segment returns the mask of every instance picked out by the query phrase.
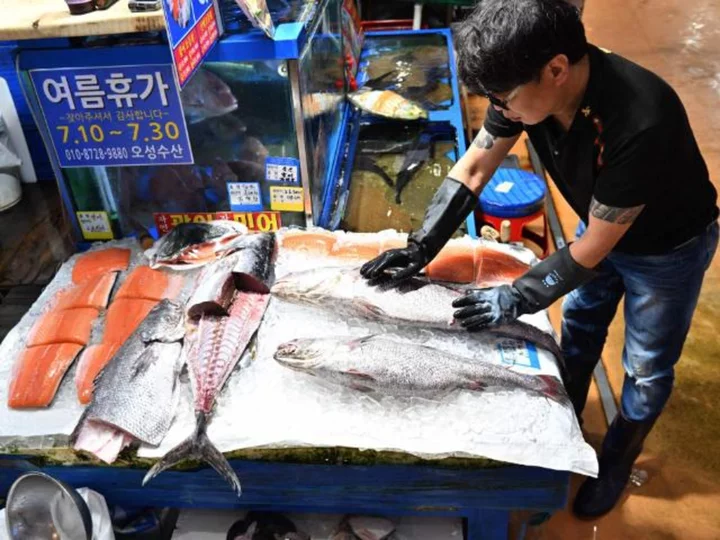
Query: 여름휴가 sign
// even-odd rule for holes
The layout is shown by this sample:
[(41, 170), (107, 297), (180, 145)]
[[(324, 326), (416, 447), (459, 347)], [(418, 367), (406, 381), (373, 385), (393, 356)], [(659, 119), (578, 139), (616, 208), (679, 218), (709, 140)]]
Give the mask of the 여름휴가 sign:
[(193, 164), (193, 158), (178, 89), (170, 64), (155, 65), (30, 70), (30, 74), (42, 109), (43, 115), (61, 167), (157, 165), (174, 164)]

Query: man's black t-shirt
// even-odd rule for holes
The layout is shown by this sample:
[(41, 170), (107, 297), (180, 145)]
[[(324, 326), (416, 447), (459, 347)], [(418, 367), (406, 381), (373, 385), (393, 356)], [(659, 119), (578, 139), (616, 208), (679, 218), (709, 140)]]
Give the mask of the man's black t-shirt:
[(699, 234), (718, 217), (717, 192), (709, 179), (708, 170), (699, 150), (682, 103), (672, 88), (657, 75), (617, 55), (590, 46), (590, 77), (582, 103), (569, 130), (565, 132), (552, 117), (532, 126), (510, 121), (489, 105), (484, 127), (492, 136), (510, 137), (526, 130), (545, 167), (566, 199), (586, 225), (592, 197), (602, 204), (622, 208), (647, 205), (617, 245), (614, 251), (637, 254), (657, 254), (666, 252)]

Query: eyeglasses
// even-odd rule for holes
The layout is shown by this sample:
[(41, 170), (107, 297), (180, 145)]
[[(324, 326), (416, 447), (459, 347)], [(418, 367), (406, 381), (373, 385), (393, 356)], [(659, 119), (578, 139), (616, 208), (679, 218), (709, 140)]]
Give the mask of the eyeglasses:
[(504, 99), (499, 98), (490, 92), (485, 91), (484, 93), (485, 97), (489, 100), (492, 105), (500, 108), (504, 110), (509, 110), (509, 103), (517, 94), (521, 86), (518, 86), (508, 94), (508, 96)]

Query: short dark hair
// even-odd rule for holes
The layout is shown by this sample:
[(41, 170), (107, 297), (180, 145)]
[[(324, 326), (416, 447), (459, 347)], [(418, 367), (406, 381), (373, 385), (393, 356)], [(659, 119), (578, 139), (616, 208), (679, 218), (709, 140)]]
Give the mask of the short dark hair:
[(480, 94), (507, 92), (538, 77), (543, 66), (558, 54), (565, 54), (573, 65), (587, 54), (588, 46), (579, 10), (564, 0), (480, 0), (479, 4), (467, 19), (458, 25), (455, 35), (455, 46), (458, 57), (459, 76), (471, 92)]

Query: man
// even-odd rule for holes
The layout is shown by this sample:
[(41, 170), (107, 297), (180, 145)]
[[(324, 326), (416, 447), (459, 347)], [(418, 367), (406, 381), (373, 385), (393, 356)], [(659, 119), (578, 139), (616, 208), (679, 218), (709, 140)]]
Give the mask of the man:
[(624, 381), (621, 410), (610, 426), (601, 448), (599, 478), (584, 481), (572, 507), (578, 517), (593, 518), (610, 511), (619, 499), (645, 439), (671, 394), (674, 366), (680, 357), (706, 269), (718, 247), (717, 195), (677, 94), (659, 77), (621, 57), (588, 44), (578, 10), (563, 0), (484, 0), (456, 32), (460, 76), (471, 91), (485, 95), (490, 102), (484, 126), (468, 152), (458, 161), (431, 201), (421, 228), (410, 234), (406, 248), (387, 251), (361, 268), (365, 278), (402, 280), (423, 270), (478, 203), (478, 195), (525, 129), (554, 182), (581, 219), (581, 237), (532, 268), (511, 285), (475, 290), (454, 302), (456, 319), (469, 331), (477, 331), (543, 309), (567, 294), (563, 304), (562, 347), (568, 370), (566, 386), (578, 416), (582, 414), (592, 374), (621, 297), (625, 295)]

